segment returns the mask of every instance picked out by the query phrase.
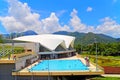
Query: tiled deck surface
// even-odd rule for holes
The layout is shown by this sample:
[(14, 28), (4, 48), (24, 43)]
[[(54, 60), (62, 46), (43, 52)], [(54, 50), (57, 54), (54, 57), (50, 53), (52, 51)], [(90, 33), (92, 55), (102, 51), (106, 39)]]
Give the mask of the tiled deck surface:
[[(19, 75), (26, 76), (24, 75), (29, 76), (30, 75), (43, 76), (47, 76), (48, 75), (55, 76), (60, 75), (58, 76), (69, 75), (97, 75), (104, 74), (104, 70), (103, 72), (102, 68), (99, 67), (97, 71), (96, 72), (96, 67), (92, 64), (90, 62), (90, 67), (87, 67), (90, 69), (86, 71), (48, 71), (50, 72), (46, 71), (40, 71), (36, 72), (38, 71), (30, 72), (29, 69), (36, 64), (38, 64), (38, 62), (35, 63), (17, 72), (13, 72), (12, 75)], [(66, 59), (80, 59), (86, 66), (86, 63), (84, 59), (85, 58), (83, 58), (79, 56), (72, 56), (74, 57), (65, 58), (61, 58), (65, 60)]]

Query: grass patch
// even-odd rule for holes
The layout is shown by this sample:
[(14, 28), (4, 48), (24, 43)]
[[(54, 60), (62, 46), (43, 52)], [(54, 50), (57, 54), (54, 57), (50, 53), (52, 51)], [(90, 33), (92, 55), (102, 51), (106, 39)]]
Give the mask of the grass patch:
[[(116, 67), (120, 67), (120, 56), (114, 57), (116, 56), (98, 56), (98, 65), (103, 66), (107, 66)], [(94, 63), (96, 62), (96, 56), (94, 55), (82, 55), (82, 57), (89, 56), (90, 57), (90, 61)]]
[(120, 80), (120, 77), (93, 77), (95, 78), (91, 78), (90, 80)]

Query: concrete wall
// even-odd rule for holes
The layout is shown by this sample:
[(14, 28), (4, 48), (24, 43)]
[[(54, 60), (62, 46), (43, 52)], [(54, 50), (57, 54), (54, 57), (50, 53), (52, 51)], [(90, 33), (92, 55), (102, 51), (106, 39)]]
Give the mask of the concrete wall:
[(12, 71), (15, 67), (15, 64), (0, 64), (0, 80), (14, 80), (14, 77), (12, 75)]
[(20, 80), (57, 80), (52, 77), (49, 77), (49, 79), (48, 78), (48, 77), (37, 76), (17, 76), (16, 79), (19, 80)]
[(42, 77), (44, 76), (36, 76), (32, 75), (34, 76), (18, 76), (17, 75), (16, 80), (86, 80), (84, 76), (79, 76), (81, 77), (77, 76), (48, 76), (50, 77), (46, 76)]
[(38, 60), (39, 56), (38, 58), (37, 54), (35, 55), (36, 54), (32, 55), (31, 55), (19, 58), (16, 62), (15, 65), (16, 70), (19, 70), (25, 67), (26, 65), (26, 60), (29, 59), (30, 59), (31, 63), (31, 65), (34, 61)]
[(21, 67), (25, 67), (25, 65), (26, 61), (24, 60), (20, 60), (16, 62), (15, 66), (16, 70), (19, 70), (23, 68)]
[(31, 49), (33, 52), (38, 53), (39, 51), (39, 43), (25, 43), (24, 46), (25, 49)]

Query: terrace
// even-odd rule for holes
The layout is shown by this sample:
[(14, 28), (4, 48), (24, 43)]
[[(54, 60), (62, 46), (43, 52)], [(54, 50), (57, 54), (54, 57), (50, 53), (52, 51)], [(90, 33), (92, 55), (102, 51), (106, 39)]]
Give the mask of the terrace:
[[(49, 76), (47, 75), (54, 76), (64, 76), (79, 75), (99, 75), (104, 74), (104, 72), (103, 68), (102, 68), (98, 66), (99, 67), (97, 71), (96, 72), (96, 68), (93, 63), (92, 65), (90, 62), (90, 66), (86, 68), (89, 68), (86, 70), (74, 70), (74, 67), (72, 71), (72, 69), (66, 70), (52, 70), (52, 71), (48, 69), (41, 71), (43, 70), (38, 71), (34, 70), (36, 71), (32, 70), (33, 67), (37, 65), (42, 64), (42, 62), (41, 64), (42, 60), (37, 62), (33, 64), (32, 64), (29, 66), (21, 70), (16, 72), (12, 72), (12, 75), (15, 76), (35, 76), (33, 77), (38, 76)], [(84, 64), (82, 65), (86, 65), (85, 60), (83, 58), (75, 56), (72, 56), (74, 57), (59, 59), (60, 60), (79, 60)], [(49, 68), (51, 66), (52, 68), (53, 64), (49, 63), (49, 64)], [(46, 66), (43, 67), (48, 67), (48, 63), (45, 63)], [(56, 60), (58, 60), (57, 58)], [(60, 65), (59, 67), (61, 67)]]

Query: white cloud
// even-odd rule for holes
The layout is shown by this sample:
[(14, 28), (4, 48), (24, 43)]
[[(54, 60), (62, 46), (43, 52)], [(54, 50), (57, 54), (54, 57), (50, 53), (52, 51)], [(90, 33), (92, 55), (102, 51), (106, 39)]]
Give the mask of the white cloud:
[(77, 16), (77, 10), (73, 9), (72, 13), (71, 11), (71, 16), (72, 18), (70, 20), (70, 27), (71, 25), (74, 31), (82, 32), (86, 32), (84, 33), (88, 32), (101, 33), (103, 33), (110, 36), (115, 37), (119, 37), (120, 33), (120, 24), (118, 24), (114, 19), (113, 21), (110, 17), (106, 17), (100, 20), (102, 23), (95, 27), (96, 26), (90, 26), (83, 23), (82, 23), (81, 19)]
[(66, 10), (61, 10), (57, 12), (56, 13), (56, 14), (58, 17), (62, 15), (68, 11)]
[(37, 31), (41, 29), (40, 24), (41, 26), (41, 22), (39, 20), (40, 15), (36, 13), (31, 13), (30, 8), (27, 4), (28, 3), (22, 3), (17, 0), (8, 0), (9, 6), (10, 4), (8, 11), (9, 15), (5, 17), (0, 17), (0, 22), (1, 20), (2, 24), (8, 32), (19, 32), (29, 30), (33, 30)]
[(14, 31), (19, 32), (19, 30), (23, 30), (24, 32), (23, 26), (19, 21), (18, 23), (14, 17), (10, 17), (9, 16), (2, 18), (1, 16), (0, 19), (1, 20), (3, 25), (4, 25), (6, 29), (10, 31)]
[(72, 26), (74, 30), (74, 31), (83, 32), (87, 32), (94, 31), (94, 27), (90, 26), (88, 26), (82, 23), (81, 20), (77, 15), (77, 10), (73, 9), (72, 13), (71, 11), (71, 16), (72, 18), (70, 20), (70, 26)]
[(92, 7), (88, 7), (86, 11), (89, 12), (91, 12), (93, 10)]
[(77, 10), (73, 9), (73, 12), (71, 12), (71, 16), (72, 18), (70, 20), (70, 24), (74, 29), (76, 31), (83, 31), (86, 27), (86, 25), (82, 24), (80, 19), (77, 15)]
[[(56, 17), (55, 13), (51, 13), (50, 17), (47, 18), (42, 20), (43, 31), (46, 33), (51, 33), (56, 31), (60, 31), (58, 30), (62, 29), (61, 25), (59, 24), (59, 20), (57, 16)], [(63, 26), (63, 28), (64, 28), (64, 27)]]
[[(78, 13), (76, 9), (73, 9), (73, 10), (70, 15), (71, 17), (70, 21), (69, 19), (69, 24), (64, 24), (62, 27), (59, 21), (59, 19), (54, 12), (51, 13), (49, 17), (46, 18), (41, 20), (40, 18), (40, 14), (36, 13), (32, 13), (31, 10), (31, 8), (26, 4), (28, 3), (22, 3), (17, 0), (9, 0), (9, 2), (8, 2), (10, 5), (8, 11), (9, 15), (4, 17), (0, 16), (0, 20), (2, 24), (8, 32), (22, 32), (28, 30), (33, 30), (37, 32), (38, 33), (54, 33), (52, 32), (63, 30), (67, 31), (71, 31), (86, 32), (84, 33), (90, 32), (103, 33), (111, 36), (118, 37), (120, 34), (120, 24), (119, 24), (115, 21), (110, 18), (111, 17), (106, 17), (103, 19), (101, 19), (102, 23), (95, 27), (96, 26), (90, 26), (83, 23), (82, 22), (82, 21), (77, 14)], [(87, 7), (89, 8), (88, 11), (92, 11), (92, 8), (91, 7)], [(63, 10), (60, 14), (60, 15), (64, 13), (65, 11)]]
[[(22, 32), (28, 30), (33, 30), (39, 33), (50, 33), (61, 30), (69, 30), (69, 26), (66, 25), (62, 26), (59, 24), (59, 20), (57, 16), (56, 17), (55, 13), (51, 13), (50, 16), (50, 17), (40, 20), (40, 14), (34, 13), (31, 12), (31, 8), (26, 4), (28, 3), (22, 3), (17, 0), (8, 0), (9, 5), (10, 5), (8, 10), (9, 16), (4, 17), (0, 17), (0, 22), (1, 20), (2, 24), (8, 32)], [(62, 14), (66, 11), (63, 11), (59, 14)]]
[(8, 0), (9, 5), (10, 5), (8, 10), (9, 16), (4, 17), (0, 17), (0, 22), (1, 20), (2, 24), (8, 32), (22, 32), (28, 30), (33, 30), (39, 33), (49, 33), (61, 30), (65, 30), (70, 28), (69, 27), (65, 25), (63, 26), (62, 27), (59, 23), (59, 20), (57, 16), (56, 17), (55, 13), (51, 13), (50, 17), (40, 20), (40, 14), (34, 13), (31, 12), (31, 8), (26, 4), (28, 3), (22, 3), (17, 0)]
[(112, 20), (110, 17), (106, 17), (100, 21), (102, 21), (102, 24), (98, 25), (96, 29), (97, 32), (106, 34), (111, 36), (118, 37), (120, 34), (120, 24), (117, 24), (116, 21)]

